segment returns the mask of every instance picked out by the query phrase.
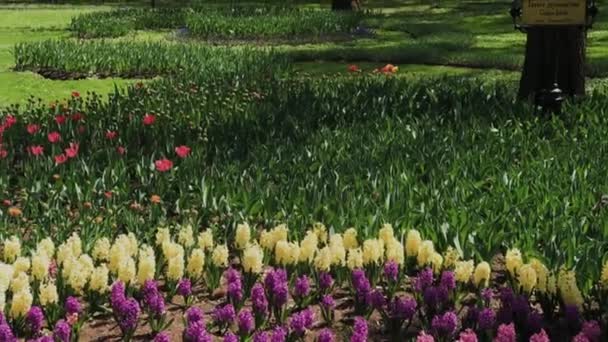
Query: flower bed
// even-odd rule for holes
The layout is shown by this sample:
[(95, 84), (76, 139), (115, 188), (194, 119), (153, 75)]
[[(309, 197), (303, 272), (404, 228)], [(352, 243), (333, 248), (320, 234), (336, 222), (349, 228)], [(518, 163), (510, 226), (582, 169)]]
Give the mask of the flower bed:
[[(237, 225), (234, 235), (223, 237), (222, 232), (209, 229), (198, 232), (190, 225), (158, 228), (154, 237), (140, 241), (132, 234), (119, 234), (114, 240), (101, 236), (95, 241), (84, 241), (75, 233), (59, 245), (47, 238), (28, 251), (23, 250), (20, 239), (14, 236), (4, 240), (0, 278), (0, 302), (5, 312), (0, 323), (0, 339), (10, 340), (15, 336), (44, 341), (69, 341), (83, 334), (90, 337), (96, 326), (113, 320), (125, 341), (137, 336), (156, 340), (210, 341), (222, 337), (224, 341), (280, 341), (304, 339), (322, 341), (358, 341), (377, 340), (380, 336), (393, 340), (441, 341), (516, 340), (545, 341), (553, 340), (600, 341), (606, 332), (608, 262), (596, 283), (597, 295), (585, 297), (579, 292), (575, 272), (566, 269), (550, 270), (538, 259), (525, 257), (516, 249), (508, 250), (502, 264), (503, 270), (484, 261), (464, 260), (456, 249), (450, 248), (439, 254), (431, 241), (422, 239), (418, 231), (410, 230), (403, 236), (395, 234), (391, 225), (385, 224), (376, 237), (362, 241), (353, 227), (340, 234), (328, 232), (323, 224), (315, 224), (300, 241), (290, 240), (288, 226), (280, 225), (270, 229), (258, 229), (245, 223)], [(184, 319), (184, 329), (168, 320), (182, 315)], [(107, 332), (97, 332), (108, 339)]]

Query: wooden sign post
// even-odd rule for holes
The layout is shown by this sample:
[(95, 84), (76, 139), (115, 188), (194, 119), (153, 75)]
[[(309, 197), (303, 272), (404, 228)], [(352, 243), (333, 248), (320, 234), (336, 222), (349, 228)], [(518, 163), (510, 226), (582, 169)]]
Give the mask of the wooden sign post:
[(582, 96), (585, 92), (585, 45), (586, 31), (590, 28), (597, 11), (594, 0), (515, 0), (512, 6), (511, 13), (516, 28), (527, 34), (526, 53), (518, 95), (519, 99), (528, 99), (533, 100), (537, 107), (542, 107), (543, 111), (558, 112), (562, 102), (565, 96)]

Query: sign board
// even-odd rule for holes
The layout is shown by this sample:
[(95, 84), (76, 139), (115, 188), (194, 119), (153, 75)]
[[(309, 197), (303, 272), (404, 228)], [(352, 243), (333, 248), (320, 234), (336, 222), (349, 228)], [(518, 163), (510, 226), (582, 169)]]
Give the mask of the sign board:
[(584, 25), (586, 21), (586, 0), (522, 0), (522, 24), (527, 26), (544, 25)]

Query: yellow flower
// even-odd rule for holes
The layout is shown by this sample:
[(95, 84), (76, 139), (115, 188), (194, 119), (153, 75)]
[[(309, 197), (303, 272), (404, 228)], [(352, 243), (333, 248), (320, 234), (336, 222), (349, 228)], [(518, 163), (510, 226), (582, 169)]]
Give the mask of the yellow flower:
[(346, 251), (343, 242), (342, 236), (339, 234), (332, 234), (330, 237), (329, 246), (332, 256), (332, 265), (344, 266), (346, 261)]
[(175, 257), (179, 257), (183, 258), (185, 254), (183, 246), (177, 243), (171, 242), (166, 242), (162, 245), (163, 255), (167, 260)]
[(41, 306), (45, 306), (58, 303), (59, 298), (58, 295), (56, 285), (53, 283), (43, 283), (39, 289), (39, 298)]
[(351, 249), (359, 247), (358, 241), (357, 238), (357, 232), (355, 228), (350, 228), (345, 231), (343, 235), (343, 239), (344, 247), (347, 249)]
[(379, 231), (379, 238), (386, 244), (387, 244), (394, 239), (394, 231), (392, 225), (388, 224), (383, 224), (381, 229)]
[(382, 262), (382, 258), (384, 254), (384, 245), (382, 240), (376, 239), (369, 239), (363, 242), (363, 261), (364, 265), (377, 264), (377, 265)]
[(0, 264), (0, 293), (1, 293), (5, 292), (8, 288), (10, 284), (14, 274), (14, 270), (12, 266), (13, 265), (9, 265), (1, 263)]
[(78, 267), (74, 267), (70, 272), (67, 278), (66, 283), (78, 294), (82, 294), (85, 287), (88, 281), (88, 274)]
[(142, 285), (148, 280), (152, 280), (155, 278), (156, 266), (156, 262), (153, 249), (149, 247), (148, 248), (140, 250), (138, 262), (137, 277), (137, 283)]
[(299, 258), (301, 262), (312, 262), (312, 261), (317, 250), (318, 243), (318, 239), (317, 235), (313, 232), (309, 230), (304, 238), (300, 244), (300, 253)]
[(74, 258), (73, 252), (71, 246), (66, 243), (60, 244), (57, 250), (57, 260), (58, 266), (62, 266), (66, 260)]
[(288, 233), (288, 229), (287, 225), (283, 224), (281, 224), (272, 229), (272, 239), (274, 243), (275, 244), (280, 241), (287, 241)]
[(30, 267), (30, 262), (29, 258), (25, 257), (18, 257), (13, 264), (13, 268), (15, 273), (25, 272), (26, 273), (29, 271)]
[(78, 257), (81, 255), (82, 251), (82, 242), (80, 238), (77, 233), (73, 233), (70, 237), (66, 242), (66, 245), (70, 247), (72, 252), (73, 257)]
[(91, 290), (97, 292), (98, 294), (102, 294), (106, 293), (108, 289), (109, 271), (105, 264), (103, 264), (95, 268), (94, 272), (92, 273), (90, 281), (89, 286)]
[(314, 260), (314, 264), (317, 271), (323, 271), (325, 272), (329, 271), (332, 263), (332, 253), (330, 248), (326, 246), (327, 247), (325, 247), (318, 251), (317, 255)]
[[(431, 257), (436, 253), (434, 247), (433, 242), (429, 240), (426, 240), (419, 244), (419, 248), (417, 253), (417, 262), (419, 266), (423, 266), (429, 264), (431, 261)], [(407, 244), (407, 239), (406, 242), (406, 253), (409, 255)], [(409, 239), (409, 233), (408, 236)]]
[(292, 265), (296, 265), (300, 260), (300, 246), (296, 243), (288, 242), (284, 240), (281, 240), (277, 242), (275, 249), (275, 260), (278, 264), (283, 266)]
[(263, 266), (263, 258), (264, 256), (262, 248), (258, 245), (252, 244), (247, 247), (243, 252), (242, 264), (245, 272), (258, 274), (262, 272)]
[(21, 244), (19, 240), (16, 236), (11, 236), (10, 238), (5, 240), (4, 243), (4, 261), (8, 263), (12, 263), (17, 257), (21, 255)]
[(465, 284), (469, 282), (473, 274), (475, 267), (474, 262), (471, 260), (467, 261), (460, 261), (456, 262), (454, 273), (455, 275), (455, 279), (460, 282)]
[(517, 270), (523, 263), (522, 257), (521, 253), (519, 249), (514, 248), (507, 251), (505, 259), (507, 269), (511, 275), (511, 276), (515, 276)]
[(583, 298), (577, 284), (575, 272), (564, 268), (562, 268), (559, 273), (557, 281), (557, 286), (561, 295), (564, 304), (569, 305), (574, 305), (581, 308), (583, 303)]
[(32, 258), (32, 274), (35, 280), (42, 281), (48, 277), (48, 272), (50, 264), (50, 258), (44, 253), (39, 254), (35, 254)]
[(92, 258), (87, 254), (82, 254), (79, 258), (78, 260), (80, 267), (84, 273), (88, 276), (93, 272), (95, 267)]
[(547, 267), (543, 263), (537, 259), (531, 259), (530, 264), (534, 269), (536, 273), (537, 277), (537, 281), (536, 288), (542, 293), (547, 292), (547, 286), (549, 275), (549, 271)]
[(450, 269), (456, 266), (456, 262), (460, 260), (460, 256), (459, 252), (455, 249), (453, 247), (449, 246), (444, 254), (444, 267)]
[(182, 256), (178, 255), (178, 256), (173, 257), (168, 260), (166, 275), (170, 280), (177, 281), (181, 279), (183, 277), (184, 273), (184, 259)]
[(21, 272), (16, 274), (16, 276), (12, 279), (11, 284), (11, 290), (13, 293), (21, 291), (25, 289), (29, 289), (30, 287), (29, 278), (27, 274), (23, 272)]
[(267, 230), (263, 230), (260, 234), (259, 241), (260, 245), (265, 249), (271, 251), (275, 248), (275, 244), (274, 237), (272, 232)]
[(137, 255), (138, 249), (138, 242), (136, 236), (131, 232), (127, 234), (128, 244), (126, 243), (129, 249), (129, 252), (130, 256), (134, 257)]
[(116, 243), (110, 248), (109, 266), (108, 264), (109, 269), (113, 274), (117, 274), (119, 270), (120, 265), (124, 263), (127, 257), (129, 257), (127, 252), (125, 248)]
[(438, 274), (441, 270), (443, 265), (443, 258), (441, 254), (436, 252), (434, 252), (430, 258), (430, 263), (433, 269), (434, 273)]
[(479, 263), (476, 267), (473, 276), (473, 281), (475, 286), (480, 287), (486, 287), (488, 286), (491, 274), (491, 269), (489, 263), (488, 263), (484, 261), (484, 262)]
[(324, 243), (328, 242), (327, 241), (328, 235), (326, 226), (322, 223), (318, 222), (313, 225), (313, 231), (317, 237), (319, 242)]
[(133, 258), (129, 256), (125, 258), (118, 268), (118, 273), (117, 275), (119, 280), (126, 284), (132, 283), (136, 278), (136, 266), (135, 262)]
[(602, 288), (607, 289), (608, 289), (608, 261), (606, 261), (603, 266), (603, 267), (600, 278), (600, 284)]
[(210, 250), (212, 249), (214, 245), (213, 234), (211, 230), (205, 230), (199, 234), (198, 241), (198, 247), (204, 251)]
[(518, 274), (518, 281), (520, 285), (526, 293), (530, 293), (537, 283), (537, 275), (535, 270), (533, 266), (529, 264), (524, 264), (519, 267), (517, 272)]
[(3, 312), (4, 312), (6, 304), (6, 293), (4, 292), (0, 292), (0, 311)]
[(33, 301), (33, 297), (29, 288), (22, 290), (17, 292), (13, 294), (10, 311), (10, 317), (15, 318), (23, 317), (30, 309)]
[(203, 274), (203, 270), (205, 262), (205, 255), (203, 249), (197, 248), (192, 251), (190, 256), (188, 260), (187, 269), (187, 273), (191, 276), (195, 278), (199, 278)]
[(554, 274), (552, 274), (548, 277), (547, 284), (547, 293), (551, 294), (552, 295), (556, 295), (557, 293), (557, 280)]
[(416, 230), (409, 230), (407, 235), (406, 238), (405, 248), (407, 257), (416, 257), (420, 248), (422, 241), (420, 233)]
[(178, 242), (182, 244), (184, 246), (188, 248), (194, 245), (194, 238), (192, 225), (189, 224), (182, 227), (178, 234)]
[(104, 261), (108, 261), (110, 254), (111, 244), (108, 238), (101, 238), (96, 241), (92, 252), (92, 255), (95, 260), (100, 262)]
[(235, 239), (236, 247), (241, 250), (246, 248), (250, 241), (251, 237), (251, 230), (248, 224), (246, 223), (242, 223), (244, 224), (238, 224), (236, 230)]
[(363, 254), (361, 250), (361, 248), (353, 248), (355, 249), (350, 249), (348, 250), (347, 261), (347, 267), (351, 270), (357, 269), (363, 267)]
[(36, 252), (39, 254), (44, 253), (50, 258), (54, 255), (55, 250), (55, 246), (53, 242), (50, 238), (47, 237), (39, 242), (36, 248)]
[(220, 245), (216, 246), (212, 253), (212, 260), (213, 264), (217, 267), (227, 267), (228, 265), (228, 261), (229, 253), (228, 249), (226, 245)]
[(394, 238), (386, 243), (386, 260), (393, 261), (400, 265), (403, 265), (405, 256), (404, 251), (404, 246), (396, 239)]
[(171, 241), (171, 236), (170, 232), (168, 228), (164, 228), (160, 227), (157, 230), (155, 237), (156, 239), (156, 245), (161, 246), (167, 242)]

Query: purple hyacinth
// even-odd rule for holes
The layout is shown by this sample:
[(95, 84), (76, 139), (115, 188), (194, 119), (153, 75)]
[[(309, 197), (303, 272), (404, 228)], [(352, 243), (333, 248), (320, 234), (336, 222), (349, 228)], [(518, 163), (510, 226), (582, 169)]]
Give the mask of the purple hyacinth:
[(318, 336), (317, 341), (318, 342), (334, 342), (335, 338), (333, 332), (329, 329), (328, 328), (321, 330), (321, 331)]
[(466, 314), (464, 318), (463, 326), (470, 327), (474, 326), (478, 322), (480, 310), (478, 307), (474, 306), (468, 306), (467, 309)]
[(585, 322), (584, 321), (582, 328), (582, 332), (590, 341), (594, 342), (598, 342), (600, 341), (601, 333), (601, 329), (599, 324), (597, 320), (593, 320)]
[(128, 298), (123, 304), (119, 310), (118, 316), (119, 318), (119, 326), (123, 332), (128, 331), (134, 330), (137, 326), (138, 321), (140, 312), (140, 308), (138, 302), (133, 298)]
[(488, 303), (489, 302), (494, 298), (494, 290), (490, 288), (486, 288), (482, 290), (481, 295), (482, 299), (486, 302)]
[(367, 322), (363, 317), (357, 316), (359, 317), (355, 317), (353, 331), (353, 333), (350, 340), (352, 342), (365, 342), (367, 341), (368, 331), (368, 327)]
[(571, 331), (576, 332), (580, 330), (581, 328), (581, 315), (579, 310), (577, 306), (573, 305), (565, 305), (563, 311), (564, 311), (564, 315), (567, 325), (570, 330)]
[(271, 291), (276, 285), (276, 284), (281, 283), (287, 282), (288, 279), (286, 270), (284, 269), (279, 268), (271, 270), (267, 274), (264, 280), (264, 284), (267, 290)]
[(272, 332), (270, 336), (270, 341), (273, 342), (285, 342), (287, 338), (288, 333), (287, 329), (281, 326), (277, 326)]
[(150, 314), (157, 317), (162, 316), (165, 312), (165, 301), (163, 296), (160, 292), (155, 294), (151, 295), (144, 298), (144, 301)]
[(397, 297), (391, 302), (390, 313), (393, 318), (395, 318), (407, 320), (411, 319), (414, 315), (416, 311), (417, 307), (417, 303), (415, 299), (408, 297)]
[(290, 318), (290, 329), (298, 336), (303, 336), (306, 330), (307, 329), (311, 328), (314, 322), (314, 313), (309, 307), (299, 312), (294, 313)]
[(369, 295), (371, 291), (371, 287), (370, 283), (363, 270), (357, 269), (352, 271), (352, 280), (353, 286), (356, 292), (358, 302), (367, 302)]
[(241, 335), (246, 336), (252, 333), (255, 327), (255, 321), (253, 316), (250, 310), (244, 309), (239, 312), (237, 320), (238, 324), (239, 331)]
[(447, 289), (447, 290), (451, 290), (455, 289), (456, 285), (455, 274), (451, 271), (443, 271), (441, 275), (441, 279), (440, 282), (441, 286)]
[[(42, 336), (30, 341), (35, 342), (55, 342), (54, 338), (51, 336)], [(0, 341), (4, 341), (6, 340), (2, 340), (0, 337)]]
[(458, 318), (454, 312), (448, 311), (442, 315), (438, 315), (434, 317), (431, 324), (432, 328), (437, 334), (441, 336), (445, 336), (449, 337), (455, 333), (458, 323)]
[(321, 302), (321, 306), (325, 309), (331, 310), (332, 309), (335, 307), (335, 302), (334, 298), (330, 295), (329, 294), (323, 296)]
[(417, 342), (435, 342), (435, 341), (432, 335), (427, 334), (425, 331), (421, 331), (419, 335), (417, 336), (416, 341)]
[(186, 320), (188, 324), (190, 324), (196, 322), (203, 321), (203, 312), (201, 308), (193, 306), (186, 310)]
[(531, 342), (550, 342), (550, 340), (547, 334), (544, 329), (539, 332), (535, 334), (532, 335), (529, 340)]
[(476, 333), (473, 330), (469, 329), (465, 329), (467, 330), (463, 331), (460, 333), (458, 341), (461, 342), (477, 342), (478, 340)]
[(44, 318), (44, 314), (41, 308), (37, 306), (32, 306), (28, 312), (26, 316), (26, 321), (30, 331), (33, 335), (37, 335), (40, 331), (43, 325)]
[(283, 269), (276, 269), (269, 271), (264, 280), (264, 283), (266, 290), (270, 297), (271, 304), (275, 307), (281, 307), (287, 303), (289, 292), (288, 287), (287, 276), (287, 272)]
[(516, 342), (517, 338), (517, 335), (515, 329), (515, 325), (512, 323), (508, 324), (501, 324), (498, 329), (494, 342)]
[(308, 296), (310, 292), (310, 283), (309, 278), (305, 275), (302, 276), (297, 278), (295, 281), (294, 297), (299, 298), (303, 298)]
[(58, 321), (55, 325), (53, 333), (55, 340), (63, 342), (69, 342), (70, 340), (71, 332), (71, 328), (69, 324), (64, 320), (63, 319)]
[(154, 339), (154, 342), (169, 342), (171, 341), (168, 333), (166, 332), (161, 332), (156, 335)]
[(494, 329), (492, 328), (494, 327), (496, 320), (496, 316), (495, 312), (491, 309), (489, 308), (485, 308), (479, 312), (478, 319), (478, 326), (480, 330)]
[(423, 295), (424, 303), (429, 307), (433, 308), (438, 306), (445, 302), (449, 299), (449, 294), (447, 288), (440, 286), (431, 286), (424, 289)]
[(232, 333), (233, 332), (228, 331), (224, 336), (223, 342), (239, 342), (239, 337)]
[(385, 277), (388, 281), (395, 282), (398, 280), (399, 272), (399, 266), (395, 261), (391, 260), (387, 262), (386, 262), (384, 266), (383, 272)]
[(499, 297), (501, 301), (503, 306), (510, 306), (512, 305), (515, 298), (515, 296), (511, 288), (507, 287), (502, 287), (499, 292)]
[(325, 272), (321, 272), (319, 275), (319, 288), (324, 291), (329, 290), (333, 285), (334, 281), (330, 273)]
[(185, 298), (189, 297), (192, 293), (192, 285), (190, 279), (186, 278), (182, 278), (179, 282), (177, 288), (177, 294)]
[(269, 334), (267, 332), (263, 331), (258, 331), (260, 332), (255, 333), (253, 337), (253, 342), (269, 342), (270, 340)]
[(433, 281), (433, 271), (432, 269), (427, 267), (419, 272), (417, 277), (414, 278), (413, 285), (413, 289), (417, 292), (421, 293), (422, 292), (428, 287), (432, 285)]
[(77, 298), (72, 296), (69, 296), (66, 300), (64, 307), (67, 314), (70, 315), (75, 314), (79, 314), (81, 311), (81, 305)]
[(543, 318), (542, 314), (535, 310), (534, 310), (528, 315), (526, 323), (527, 329), (530, 334), (536, 334), (540, 332), (542, 330), (543, 326)]
[(273, 305), (276, 307), (281, 307), (287, 303), (288, 299), (288, 285), (285, 281), (285, 283), (278, 284), (274, 287), (273, 292)]
[(377, 289), (370, 293), (368, 302), (371, 307), (379, 310), (383, 308), (386, 304), (386, 299), (384, 295), (381, 290)]
[(184, 332), (184, 340), (190, 342), (210, 342), (213, 340), (212, 335), (208, 334), (202, 321), (197, 321), (189, 324)]
[(110, 301), (112, 308), (118, 308), (125, 300), (125, 287), (123, 283), (119, 281), (112, 286), (111, 292)]
[(236, 315), (234, 307), (232, 304), (227, 304), (222, 307), (216, 307), (212, 314), (213, 319), (216, 324), (231, 324), (235, 319)]
[(224, 276), (227, 282), (228, 287), (227, 294), (229, 299), (234, 302), (239, 302), (242, 300), (243, 296), (242, 278), (240, 272), (233, 268), (229, 268), (224, 272)]
[(6, 341), (10, 342), (17, 341), (17, 340), (14, 335), (10, 326), (5, 322), (4, 322), (0, 324), (0, 341)]
[(261, 283), (255, 283), (251, 290), (251, 295), (252, 307), (255, 314), (262, 317), (266, 315), (268, 311), (268, 301), (266, 297), (265, 291)]
[(523, 318), (528, 316), (531, 310), (530, 305), (527, 298), (526, 297), (522, 295), (523, 296), (518, 296), (513, 299), (511, 307), (512, 311), (515, 316), (515, 317), (519, 317)]

